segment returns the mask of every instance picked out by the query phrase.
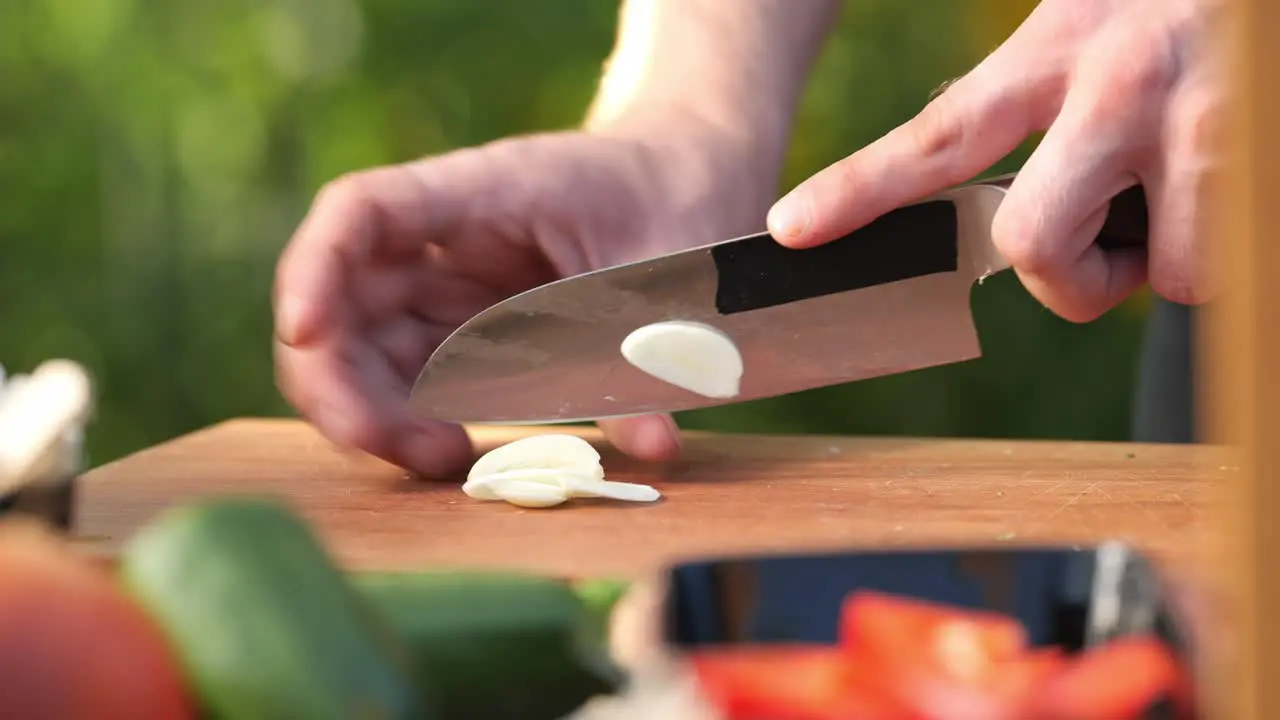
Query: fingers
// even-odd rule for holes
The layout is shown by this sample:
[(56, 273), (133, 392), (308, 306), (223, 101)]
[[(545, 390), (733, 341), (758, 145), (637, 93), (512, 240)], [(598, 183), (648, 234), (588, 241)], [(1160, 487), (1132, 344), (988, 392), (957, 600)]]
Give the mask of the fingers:
[(1165, 147), (1158, 182), (1153, 182), (1149, 193), (1152, 238), (1149, 263), (1149, 281), (1153, 290), (1170, 301), (1191, 305), (1204, 303), (1219, 293), (1218, 258), (1210, 249), (1205, 206), (1210, 200), (1209, 192), (1222, 161), (1223, 88), (1219, 84), (1194, 80), (1184, 84), (1175, 94), (1165, 126)]
[(401, 313), (382, 322), (369, 330), (366, 338), (379, 352), (406, 388), (415, 382), (422, 369), (426, 358), (451, 334), (453, 327), (426, 321), (416, 315)]
[(1029, 135), (1046, 127), (1053, 117), (1060, 85), (1053, 67), (1029, 68), (1015, 57), (1016, 49), (1002, 48), (967, 75), (952, 84), (917, 116), (858, 152), (811, 177), (778, 202), (768, 214), (768, 229), (780, 243), (793, 248), (810, 247), (837, 239), (896, 208), (911, 203), (976, 176), (1016, 148)]
[[(1074, 322), (1089, 322), (1115, 306), (1146, 280), (1147, 258), (1145, 250), (1105, 251), (1094, 244), (1113, 196), (1140, 182), (1150, 193), (1161, 193), (1158, 132), (1169, 87), (1167, 69), (1156, 56), (1143, 52), (1139, 40), (1131, 37), (1122, 52), (1098, 54), (1078, 68), (1071, 87), (1058, 116), (1029, 160), (1024, 164), (992, 223), (994, 244), (1015, 269), (1028, 291), (1059, 316)], [(1152, 234), (1149, 245), (1158, 246), (1159, 238)]]
[[(322, 191), (278, 263), (275, 293), (277, 383), (285, 397), (332, 442), (344, 448), (356, 448), (428, 476), (446, 476), (465, 467), (471, 458), (471, 446), (462, 428), (416, 418), (406, 404), (410, 366), (426, 357), (427, 335), (394, 320), (390, 313), (407, 308), (424, 274), (424, 245), (433, 238), (455, 232), (467, 216), (467, 200), (448, 185), (431, 186), (406, 165), (358, 173), (331, 183)], [(411, 313), (403, 316), (409, 325), (416, 325)]]
[(1091, 159), (1076, 153), (1088, 142), (1081, 135), (1090, 131), (1090, 122), (1065, 122), (1061, 117), (1017, 176), (992, 223), (992, 237), (998, 251), (1008, 260), (1029, 292), (1053, 312), (1072, 322), (1089, 322), (1116, 305), (1144, 282), (1146, 275), (1146, 253), (1140, 249), (1106, 252), (1093, 243), (1103, 225), (1111, 198), (1136, 182), (1119, 162), (1098, 155)]
[(622, 452), (641, 460), (654, 462), (672, 460), (678, 457), (681, 447), (679, 430), (673, 418), (668, 415), (651, 415), (646, 416), (600, 420), (598, 424), (607, 440)]
[(402, 165), (375, 169), (339, 178), (320, 191), (311, 209), (283, 253), (277, 268), (275, 294), (276, 335), (286, 344), (306, 344), (350, 319), (349, 293), (344, 292), (344, 277), (349, 268), (374, 261), (391, 262), (420, 256), (426, 241), (453, 233), (465, 220), (469, 205), (467, 196), (445, 182), (429, 184), (412, 167)]
[(277, 382), (283, 394), (330, 441), (342, 448), (358, 448), (392, 463), (430, 477), (450, 477), (466, 468), (473, 457), (471, 444), (462, 428), (417, 417), (410, 412), (405, 401), (407, 390), (401, 377), (388, 363), (379, 349), (353, 341), (342, 347), (331, 345), (314, 348), (297, 348), (276, 340), (275, 345)]

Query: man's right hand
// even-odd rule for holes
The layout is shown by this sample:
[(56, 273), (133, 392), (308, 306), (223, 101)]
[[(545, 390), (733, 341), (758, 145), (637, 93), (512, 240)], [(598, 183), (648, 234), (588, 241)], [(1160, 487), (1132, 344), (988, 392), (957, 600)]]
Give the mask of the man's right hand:
[[(670, 132), (616, 133), (582, 131), (511, 139), (402, 165), (373, 169), (341, 178), (324, 188), (279, 261), (275, 291), (275, 354), (278, 385), (288, 400), (335, 444), (367, 452), (428, 476), (444, 476), (462, 469), (472, 458), (470, 442), (461, 427), (415, 416), (407, 406), (409, 390), (430, 353), (461, 323), (505, 297), (558, 278), (761, 229), (773, 178), (756, 178), (731, 165), (740, 154), (717, 147), (717, 137), (695, 133), (695, 121), (675, 124)], [(619, 449), (642, 459), (667, 459), (679, 452), (678, 432), (670, 416), (654, 416), (601, 422), (607, 436)]]

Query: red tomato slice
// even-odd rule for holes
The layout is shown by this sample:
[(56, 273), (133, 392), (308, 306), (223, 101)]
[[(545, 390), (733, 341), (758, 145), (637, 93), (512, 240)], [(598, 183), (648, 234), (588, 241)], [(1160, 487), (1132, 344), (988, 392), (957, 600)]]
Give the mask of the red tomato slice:
[(704, 694), (730, 720), (922, 720), (920, 716), (899, 705), (879, 690), (869, 667), (856, 665), (837, 647), (821, 645), (756, 645), (703, 650), (692, 653), (690, 660)]
[(1192, 709), (1188, 674), (1168, 647), (1154, 637), (1125, 637), (1081, 654), (1048, 679), (1030, 700), (1028, 714), (1047, 720), (1132, 720), (1166, 695), (1175, 701), (1181, 714), (1189, 715)]
[(1060, 672), (1069, 659), (1059, 647), (1048, 647), (1033, 649), (1023, 656), (1002, 664), (994, 674), (987, 689), (1001, 700), (1004, 707), (1016, 709), (1015, 715), (1023, 716), (1022, 709), (1028, 705), (1046, 682)]
[(963, 681), (977, 681), (991, 671), (996, 664), (1016, 658), (1028, 650), (1028, 640), (1025, 630), (1017, 620), (994, 612), (955, 608), (932, 602), (892, 596), (878, 592), (865, 591), (852, 594), (843, 604), (840, 628), (841, 644), (856, 657), (897, 667), (908, 665), (921, 668)]
[(998, 663), (988, 670), (983, 677), (975, 679), (960, 679), (921, 669), (908, 670), (889, 680), (897, 698), (924, 717), (939, 720), (1029, 720), (1025, 709), (1038, 688), (1064, 666), (1066, 658), (1058, 647), (1030, 650), (1026, 655)]

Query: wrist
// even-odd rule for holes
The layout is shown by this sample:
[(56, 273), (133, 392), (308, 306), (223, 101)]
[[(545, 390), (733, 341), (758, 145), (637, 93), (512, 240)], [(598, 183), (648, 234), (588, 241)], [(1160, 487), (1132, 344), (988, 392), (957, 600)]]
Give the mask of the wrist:
[(765, 113), (743, 117), (737, 122), (727, 122), (722, 115), (703, 107), (677, 102), (636, 104), (606, 119), (600, 116), (589, 117), (583, 127), (587, 132), (634, 142), (644, 148), (651, 178), (671, 189), (676, 205), (694, 205), (715, 202), (724, 204), (732, 226), (723, 231), (733, 235), (763, 231), (765, 214), (776, 199), (789, 137), (789, 115), (784, 113)]

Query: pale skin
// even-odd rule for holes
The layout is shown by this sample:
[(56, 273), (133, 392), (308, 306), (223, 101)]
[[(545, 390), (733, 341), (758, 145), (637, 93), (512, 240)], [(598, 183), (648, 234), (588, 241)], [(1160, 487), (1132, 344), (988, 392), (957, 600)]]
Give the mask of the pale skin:
[[(1048, 130), (995, 220), (994, 239), (1030, 292), (1061, 317), (1091, 321), (1145, 282), (1170, 300), (1197, 303), (1213, 294), (1202, 241), (1202, 187), (1218, 165), (1214, 133), (1225, 86), (1207, 47), (1219, 0), (1045, 0), (1002, 47), (931, 102), (919, 116), (803, 183), (771, 208), (796, 103), (823, 39), (840, 9), (839, 0), (624, 0), (617, 42), (588, 116), (580, 130), (511, 139), (339, 178), (324, 188), (279, 261), (274, 299), (277, 382), (287, 399), (330, 440), (428, 476), (456, 475), (475, 458), (462, 428), (413, 416), (406, 406), (407, 391), (432, 349), (457, 325), (505, 296), (559, 277), (760, 230), (764, 222), (783, 244), (809, 248), (848, 233), (887, 211), (978, 175), (1035, 132)], [(1140, 180), (1149, 195), (1152, 229), (1149, 253), (1104, 254), (1090, 243), (1109, 197)], [(670, 417), (658, 416), (600, 422), (608, 439), (622, 451), (644, 460), (672, 459), (679, 453), (679, 432)], [(535, 176), (518, 170), (533, 164), (541, 169)]]

